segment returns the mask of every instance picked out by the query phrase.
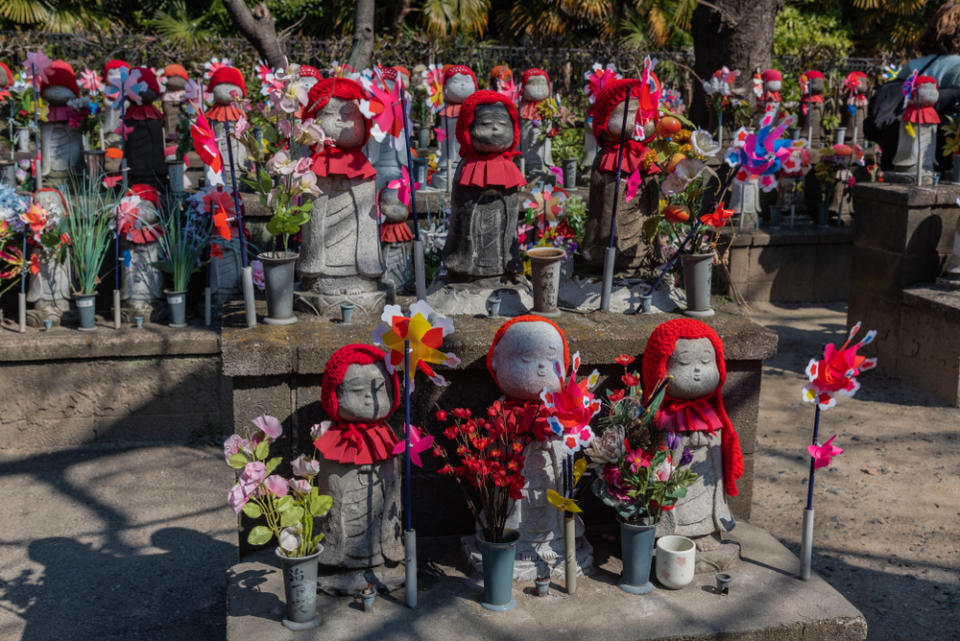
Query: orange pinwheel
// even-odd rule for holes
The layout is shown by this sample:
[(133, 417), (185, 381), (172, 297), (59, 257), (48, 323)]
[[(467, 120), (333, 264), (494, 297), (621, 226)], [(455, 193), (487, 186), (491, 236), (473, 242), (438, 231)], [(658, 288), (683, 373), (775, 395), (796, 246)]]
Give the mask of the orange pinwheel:
[(400, 305), (386, 305), (381, 318), (382, 322), (373, 330), (374, 343), (386, 350), (386, 366), (391, 373), (404, 367), (404, 343), (409, 342), (409, 368), (406, 373), (412, 390), (414, 377), (418, 369), (428, 376), (438, 386), (447, 386), (447, 381), (433, 370), (431, 365), (440, 364), (450, 367), (458, 367), (461, 360), (453, 354), (440, 351), (444, 337), (454, 331), (452, 321), (433, 312), (432, 308), (424, 301), (420, 300), (410, 306), (410, 317), (403, 316)]
[(232, 236), (229, 222), (229, 218), (227, 213), (221, 205), (213, 216), (213, 223), (216, 230), (223, 239), (229, 242)]

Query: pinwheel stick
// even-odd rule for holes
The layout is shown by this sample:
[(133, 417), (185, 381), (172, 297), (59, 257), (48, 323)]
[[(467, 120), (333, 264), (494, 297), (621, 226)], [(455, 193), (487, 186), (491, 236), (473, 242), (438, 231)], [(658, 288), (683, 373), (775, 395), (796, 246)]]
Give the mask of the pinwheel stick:
[(410, 127), (407, 114), (405, 92), (402, 80), (398, 76), (396, 82), (398, 83), (406, 150), (408, 175), (410, 180), (411, 215), (413, 220), (414, 243), (413, 247), (414, 253), (414, 263), (416, 294), (418, 299), (422, 300), (426, 298), (424, 251), (419, 234), (419, 229), (416, 199), (416, 181), (412, 161)]
[(412, 609), (417, 608), (417, 573), (416, 534), (412, 526), (411, 456), (410, 386), (410, 340), (404, 340), (404, 408), (405, 416), (404, 420), (405, 436), (405, 514), (406, 526), (404, 534), (405, 562), (405, 584), (407, 605)]
[(24, 230), (22, 242), (21, 269), (21, 274), (20, 291), (18, 295), (18, 311), (19, 333), (26, 333), (26, 295), (25, 291), (26, 287), (27, 243), (27, 232)]
[(619, 199), (619, 192), (622, 170), (622, 161), (627, 132), (627, 125), (631, 96), (628, 90), (625, 102), (617, 157), (617, 168), (608, 240), (608, 245), (605, 251), (604, 259), (601, 301), (601, 311), (609, 311), (616, 251), (614, 242), (616, 217)]
[(231, 138), (232, 138), (232, 128), (229, 120), (224, 121), (225, 129), (225, 136), (231, 180), (232, 191), (238, 228), (238, 232), (242, 270), (242, 285), (246, 316), (247, 326), (254, 328), (257, 324), (252, 274), (252, 270), (249, 265), (245, 238), (240, 199), (237, 184)]
[[(121, 270), (119, 236), (119, 207), (115, 207), (114, 231), (115, 261), (115, 286), (113, 292), (113, 305), (114, 325), (115, 329), (120, 329), (121, 323), (120, 274)], [(127, 134), (125, 117), (126, 107), (126, 101), (123, 95), (125, 89), (122, 85), (120, 90), (121, 106), (121, 119), (120, 123), (121, 135), (121, 194), (125, 196), (128, 186), (128, 170), (126, 150), (126, 138)], [(125, 81), (120, 84), (125, 85)]]
[[(565, 572), (567, 594), (572, 594), (576, 593), (577, 575), (575, 516), (573, 512), (565, 511), (564, 516)], [(573, 472), (574, 462), (572, 453), (568, 453), (563, 463), (564, 481), (564, 498), (573, 498)]]
[(34, 163), (35, 185), (35, 190), (41, 189), (43, 184), (41, 162), (41, 142), (39, 124), (38, 107), (39, 95), (38, 80), (35, 65), (31, 64), (32, 87), (33, 103), (33, 120), (35, 135), (36, 147), (36, 151)]
[[(800, 578), (808, 581), (811, 571), (814, 521), (813, 494), (815, 475), (815, 459), (811, 456), (808, 486), (807, 504), (803, 514), (801, 548), (801, 567)], [(815, 413), (813, 437), (812, 441), (813, 445), (817, 445), (821, 409), (817, 403)]]

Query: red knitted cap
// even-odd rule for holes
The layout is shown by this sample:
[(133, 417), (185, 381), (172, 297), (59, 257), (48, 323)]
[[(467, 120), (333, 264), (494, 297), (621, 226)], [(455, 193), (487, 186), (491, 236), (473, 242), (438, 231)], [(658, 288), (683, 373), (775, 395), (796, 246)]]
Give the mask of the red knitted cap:
[[(351, 344), (340, 348), (332, 355), (326, 364), (321, 385), (321, 405), (330, 419), (336, 421), (340, 421), (337, 397), (337, 390), (342, 383), (348, 368), (351, 364), (366, 365), (385, 362), (385, 353), (372, 345), (362, 344)], [(388, 384), (392, 387), (390, 415), (399, 407), (400, 399), (399, 379), (396, 373), (391, 374), (387, 372)]]
[(461, 147), (461, 155), (472, 154), (477, 154), (472, 145), (470, 130), (478, 106), (490, 104), (501, 104), (505, 106), (512, 120), (514, 129), (513, 140), (509, 151), (513, 151), (519, 143), (520, 136), (519, 119), (516, 107), (506, 96), (491, 90), (479, 90), (472, 94), (462, 104), (456, 127), (456, 137)]
[(642, 82), (637, 79), (629, 79), (625, 78), (608, 81), (599, 92), (594, 103), (588, 110), (588, 115), (593, 116), (593, 128), (595, 137), (598, 141), (602, 141), (602, 134), (613, 136), (609, 133), (608, 124), (610, 114), (619, 103), (625, 100), (628, 94), (633, 98), (640, 99), (643, 92)]
[(933, 84), (934, 86), (938, 86), (937, 80), (933, 77), (925, 75), (921, 75), (916, 78), (915, 85), (917, 87), (924, 84)]
[[(331, 98), (337, 98), (341, 100), (353, 100), (358, 102), (365, 99), (366, 95), (361, 85), (357, 82), (346, 78), (332, 77), (319, 80), (309, 91), (307, 104), (303, 110), (303, 119), (314, 118), (327, 104)], [(364, 116), (364, 145), (369, 138), (370, 134), (369, 120)]]
[(761, 79), (765, 82), (773, 80), (782, 80), (782, 76), (781, 72), (775, 69), (768, 69), (761, 73)]
[(397, 73), (407, 75), (408, 79), (412, 77), (411, 72), (404, 66), (400, 65), (396, 65), (392, 67)]
[(216, 85), (226, 83), (235, 85), (240, 87), (243, 98), (246, 95), (245, 84), (242, 73), (237, 69), (233, 67), (219, 67), (212, 75), (208, 84), (207, 91), (212, 91)]
[(179, 77), (185, 80), (189, 79), (187, 70), (180, 64), (173, 63), (166, 66), (163, 71), (163, 75), (167, 77)]
[(51, 86), (61, 86), (70, 89), (74, 94), (79, 95), (79, 89), (74, 71), (70, 65), (62, 60), (55, 60), (51, 64), (45, 71), (41, 80), (41, 89)]
[(159, 194), (157, 188), (152, 185), (139, 183), (130, 186), (126, 195), (131, 196), (137, 196), (142, 200), (150, 201), (153, 205), (160, 207)]
[(513, 81), (513, 73), (509, 66), (505, 65), (495, 65), (492, 69), (489, 75), (490, 80), (496, 80), (501, 79), (505, 81), (508, 80)]
[(443, 77), (444, 84), (453, 76), (457, 74), (464, 74), (468, 75), (473, 79), (474, 87), (478, 86), (476, 77), (473, 71), (468, 67), (464, 65), (451, 65), (444, 68)]
[(548, 83), (548, 87), (553, 87), (549, 76), (547, 72), (541, 69), (537, 68), (532, 68), (526, 70), (521, 77), (521, 86), (525, 85), (531, 77), (536, 76), (542, 76), (546, 78)]
[(5, 72), (7, 77), (7, 81), (0, 89), (5, 89), (13, 84), (13, 76), (8, 66), (2, 62), (0, 62), (0, 68)]
[(323, 78), (323, 76), (319, 69), (309, 65), (300, 65), (298, 74), (300, 78), (309, 77), (315, 78), (319, 80)]
[[(743, 474), (743, 460), (738, 437), (724, 408), (721, 391), (726, 380), (726, 367), (722, 342), (712, 327), (698, 320), (686, 318), (668, 320), (655, 328), (648, 341), (642, 356), (642, 378), (645, 402), (649, 400), (649, 396), (659, 380), (666, 376), (669, 359), (675, 349), (678, 339), (693, 339), (708, 338), (715, 352), (719, 378), (718, 386), (706, 399), (717, 414), (722, 424), (721, 445), (723, 460), (725, 492), (733, 497), (738, 493), (736, 481)], [(668, 394), (663, 398), (683, 403), (683, 399), (675, 399)]]
[(396, 69), (392, 67), (383, 67), (378, 65), (379, 71), (383, 78), (387, 80), (396, 80), (398, 73)]
[(123, 68), (130, 69), (131, 65), (125, 61), (120, 59), (114, 59), (107, 62), (104, 67), (103, 74), (103, 78), (105, 82), (108, 72), (114, 69), (118, 69)]
[(140, 80), (146, 84), (148, 88), (153, 90), (158, 96), (161, 92), (158, 80), (154, 71), (148, 67), (136, 67), (130, 71), (137, 70), (140, 72)]
[(497, 384), (499, 389), (499, 383), (496, 378), (496, 375), (492, 366), (493, 354), (499, 342), (508, 330), (516, 324), (523, 322), (541, 322), (549, 324), (557, 331), (561, 338), (563, 345), (564, 371), (569, 366), (570, 358), (569, 349), (564, 332), (555, 322), (547, 318), (535, 315), (523, 315), (511, 319), (502, 324), (496, 332), (486, 358), (486, 366), (491, 376)]
[(818, 79), (816, 78), (823, 79), (825, 75), (821, 72), (816, 70), (807, 70), (804, 75), (809, 79)]

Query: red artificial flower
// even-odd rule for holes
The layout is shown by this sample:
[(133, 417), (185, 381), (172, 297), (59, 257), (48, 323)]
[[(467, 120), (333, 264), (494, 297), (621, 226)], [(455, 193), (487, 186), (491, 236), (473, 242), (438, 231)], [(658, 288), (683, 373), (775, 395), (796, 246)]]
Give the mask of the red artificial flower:
[(616, 391), (610, 392), (608, 396), (610, 402), (615, 403), (623, 399), (625, 395), (625, 390), (621, 389)]
[(725, 202), (721, 201), (713, 212), (701, 216), (700, 221), (705, 224), (715, 228), (720, 228), (726, 225), (726, 224), (735, 212), (735, 210), (729, 209), (724, 209)]
[(209, 253), (210, 259), (224, 259), (224, 254), (222, 248), (219, 244), (215, 243), (211, 243)]
[(30, 258), (30, 271), (33, 275), (37, 275), (40, 269), (38, 257), (36, 253), (33, 253)]
[(616, 363), (624, 367), (626, 367), (633, 363), (636, 357), (629, 356), (625, 354), (620, 354), (615, 360)]
[(447, 464), (438, 469), (438, 473), (442, 475), (451, 475), (455, 473), (454, 468), (448, 464)]
[(630, 387), (636, 386), (640, 384), (640, 381), (638, 377), (632, 374), (625, 374), (621, 376), (621, 381), (626, 385)]
[(455, 418), (463, 419), (467, 419), (471, 417), (471, 410), (463, 408), (458, 408), (453, 410), (453, 414)]
[(72, 245), (72, 241), (67, 233), (62, 233), (60, 237), (60, 242), (62, 245), (66, 245), (68, 246)]
[(440, 422), (446, 422), (448, 417), (447, 411), (443, 410), (438, 410), (435, 415), (436, 420)]

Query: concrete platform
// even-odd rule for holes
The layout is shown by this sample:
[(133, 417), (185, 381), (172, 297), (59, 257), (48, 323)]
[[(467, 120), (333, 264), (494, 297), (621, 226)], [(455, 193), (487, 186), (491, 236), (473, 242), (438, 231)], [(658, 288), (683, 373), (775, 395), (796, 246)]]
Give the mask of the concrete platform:
[(517, 607), (506, 613), (487, 612), (479, 604), (482, 589), (478, 578), (465, 576), (454, 546), (445, 540), (421, 541), (419, 608), (412, 611), (405, 606), (403, 589), (377, 598), (373, 613), (364, 613), (358, 598), (320, 596), (318, 608), (324, 620), (319, 629), (295, 634), (280, 625), (283, 609), (282, 580), (272, 554), (238, 564), (227, 572), (227, 641), (296, 640), (337, 641), (439, 641), (483, 639), (501, 641), (621, 641), (660, 640), (691, 641), (713, 639), (756, 641), (863, 641), (868, 629), (863, 615), (818, 575), (805, 582), (795, 577), (800, 561), (767, 532), (741, 522), (732, 534), (743, 545), (742, 562), (732, 572), (733, 582), (729, 596), (715, 595), (713, 574), (698, 575), (692, 584), (676, 592), (659, 586), (648, 595), (634, 596), (621, 591), (616, 584), (621, 567), (615, 543), (600, 537), (596, 570), (579, 580), (577, 594), (566, 595), (556, 581), (547, 597), (535, 597), (533, 585), (514, 584)]

